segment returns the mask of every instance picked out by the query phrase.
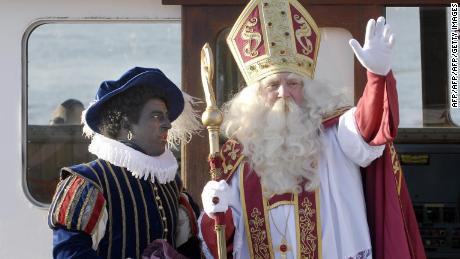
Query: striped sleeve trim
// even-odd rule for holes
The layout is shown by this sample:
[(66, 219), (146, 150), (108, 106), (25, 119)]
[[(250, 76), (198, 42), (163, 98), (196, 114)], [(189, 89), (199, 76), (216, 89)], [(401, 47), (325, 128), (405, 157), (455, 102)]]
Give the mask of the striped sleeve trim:
[(69, 230), (78, 231), (82, 231), (90, 235), (95, 231), (97, 225), (100, 220), (103, 211), (106, 205), (106, 201), (101, 190), (96, 187), (93, 183), (78, 175), (72, 175), (60, 183), (57, 190), (52, 203), (53, 205), (50, 209), (48, 220), (51, 228), (55, 228), (57, 226), (63, 226)]

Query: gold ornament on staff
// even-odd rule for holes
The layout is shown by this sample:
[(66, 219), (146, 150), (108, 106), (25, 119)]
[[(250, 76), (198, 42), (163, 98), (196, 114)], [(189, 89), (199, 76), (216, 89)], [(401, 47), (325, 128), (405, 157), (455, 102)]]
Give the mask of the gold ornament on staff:
[[(218, 155), (220, 147), (219, 146), (219, 131), (223, 118), (221, 111), (218, 108), (215, 99), (215, 97), (212, 85), (214, 73), (214, 64), (212, 51), (208, 43), (206, 43), (201, 50), (201, 73), (202, 83), (204, 90), (206, 102), (206, 109), (202, 115), (202, 122), (208, 129), (210, 152), (210, 157), (214, 157)], [(215, 213), (215, 230), (217, 238), (218, 250), (218, 259), (227, 259), (225, 232), (225, 214), (221, 212), (219, 213)], [(210, 170), (212, 180), (217, 180), (218, 177), (215, 170)], [(217, 203), (219, 202), (217, 197), (213, 197), (213, 202)]]

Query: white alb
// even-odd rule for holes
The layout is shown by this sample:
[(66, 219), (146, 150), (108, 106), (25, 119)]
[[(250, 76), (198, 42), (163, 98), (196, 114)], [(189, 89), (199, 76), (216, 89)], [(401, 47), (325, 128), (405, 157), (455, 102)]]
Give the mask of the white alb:
[[(321, 135), (322, 149), (318, 167), (320, 178), (319, 196), (320, 200), (320, 219), (322, 239), (322, 258), (372, 258), (372, 249), (366, 214), (366, 208), (360, 170), (360, 167), (366, 167), (374, 160), (382, 155), (385, 145), (379, 146), (370, 146), (363, 139), (358, 131), (354, 117), (355, 107), (340, 117), (338, 125), (324, 130)], [(249, 258), (249, 250), (241, 202), (239, 181), (242, 166), (239, 166), (229, 183), (230, 188), (227, 192), (229, 208), (231, 208), (235, 231), (233, 247), (234, 258), (244, 259)], [(297, 258), (296, 235), (296, 228), (294, 206), (287, 204), (270, 209), (270, 223), (272, 247), (276, 252), (276, 245), (280, 244), (282, 236), (276, 230), (275, 224), (282, 229), (286, 226), (286, 238), (291, 249), (287, 254), (287, 258), (292, 259)], [(203, 247), (206, 258), (212, 258), (204, 242)], [(275, 259), (281, 259), (280, 253), (275, 253)], [(206, 197), (203, 201), (212, 199), (212, 197)], [(199, 238), (203, 238), (201, 232)]]

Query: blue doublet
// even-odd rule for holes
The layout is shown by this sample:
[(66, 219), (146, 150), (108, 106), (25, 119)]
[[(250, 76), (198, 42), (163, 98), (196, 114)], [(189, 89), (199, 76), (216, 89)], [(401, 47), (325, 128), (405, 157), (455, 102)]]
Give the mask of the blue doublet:
[[(175, 239), (179, 202), (179, 196), (182, 190), (180, 179), (176, 176), (175, 180), (165, 184), (153, 183), (150, 179), (144, 180), (135, 178), (131, 173), (124, 168), (118, 167), (104, 160), (98, 159), (89, 163), (61, 169), (61, 182), (58, 186), (50, 208), (49, 223), (54, 230), (54, 244), (53, 255), (57, 258), (122, 258), (140, 258), (146, 246), (155, 239), (166, 239), (172, 246), (176, 248)], [(95, 222), (99, 222), (103, 208), (107, 209), (108, 218), (105, 233), (99, 244), (96, 251), (91, 249), (91, 233), (96, 230)]]

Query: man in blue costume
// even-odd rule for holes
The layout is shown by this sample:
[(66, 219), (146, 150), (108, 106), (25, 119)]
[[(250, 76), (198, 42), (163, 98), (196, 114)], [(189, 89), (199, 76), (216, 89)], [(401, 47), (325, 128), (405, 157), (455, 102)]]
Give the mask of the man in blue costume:
[(193, 108), (193, 98), (185, 94), (158, 69), (136, 67), (127, 72), (117, 80), (102, 82), (96, 94), (96, 99), (83, 114), (84, 133), (92, 138), (89, 151), (98, 157), (94, 161), (61, 169), (61, 180), (57, 187), (49, 212), (49, 224), (53, 231), (53, 257), (58, 258), (138, 258), (149, 256), (153, 253), (168, 257), (179, 258), (182, 254), (191, 258), (200, 258), (199, 242), (197, 241), (196, 206), (185, 192), (177, 174), (178, 162), (167, 146), (183, 141), (189, 141), (191, 136), (200, 126)]

